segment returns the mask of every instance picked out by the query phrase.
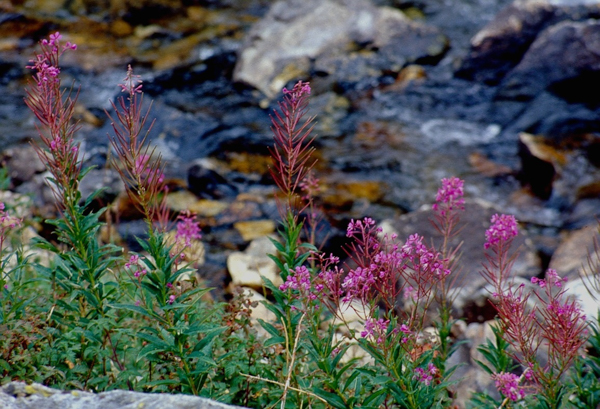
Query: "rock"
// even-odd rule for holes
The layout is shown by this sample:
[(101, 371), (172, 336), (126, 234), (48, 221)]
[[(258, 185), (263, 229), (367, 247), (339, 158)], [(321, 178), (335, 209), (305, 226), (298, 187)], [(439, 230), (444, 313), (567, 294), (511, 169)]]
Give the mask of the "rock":
[(263, 276), (267, 278), (277, 286), (281, 285), (283, 281), (280, 276), (276, 264), (266, 254), (277, 254), (276, 248), (270, 241), (268, 237), (262, 237), (252, 241), (248, 247), (244, 252), (235, 252), (230, 254), (227, 259), (227, 267), (232, 279), (232, 285), (245, 286), (259, 290), (264, 287)]
[(200, 216), (207, 217), (215, 217), (225, 210), (230, 205), (227, 202), (221, 201), (202, 199), (198, 199), (196, 195), (186, 190), (181, 190), (169, 194), (167, 198), (167, 206), (172, 210), (179, 212), (188, 210)]
[(520, 176), (521, 182), (528, 186), (535, 195), (544, 200), (549, 199), (552, 193), (553, 183), (556, 175), (566, 163), (566, 159), (564, 154), (544, 142), (543, 138), (525, 133), (520, 133), (519, 155), (521, 158), (521, 167)]
[(594, 19), (598, 10), (597, 1), (577, 0), (570, 1), (540, 0), (515, 0), (512, 4), (500, 11), (493, 20), (477, 33), (471, 40), (471, 49), (455, 74), (459, 77), (490, 84), (497, 84), (502, 81), (505, 75), (520, 63), (531, 46), (542, 31), (565, 20), (578, 21), (585, 21), (589, 19)]
[(241, 235), (244, 240), (248, 241), (264, 236), (266, 236), (275, 232), (275, 222), (272, 220), (252, 220), (250, 221), (242, 221), (234, 223), (234, 228), (239, 231)]
[[(354, 81), (360, 80), (369, 69), (375, 69), (371, 74), (376, 75), (385, 70), (399, 72), (406, 63), (438, 59), (447, 49), (447, 40), (438, 30), (410, 20), (399, 10), (387, 7), (375, 7), (366, 0), (285, 0), (274, 3), (266, 16), (254, 26), (240, 52), (234, 73), (234, 80), (248, 84), (260, 90), (269, 98), (273, 98), (287, 82), (302, 76), (307, 76), (313, 66), (321, 73), (327, 75), (342, 71), (344, 77)], [(357, 48), (367, 49), (367, 59), (356, 53), (347, 59), (344, 54)]]
[(233, 186), (229, 185), (227, 179), (216, 171), (208, 168), (200, 164), (194, 164), (188, 171), (188, 187), (190, 191), (199, 197), (213, 199), (222, 199), (222, 198), (235, 196), (237, 189)]
[(547, 26), (554, 15), (555, 8), (543, 1), (539, 2), (516, 1), (500, 12), (495, 19), (478, 32), (471, 40), (471, 50), (462, 63), (460, 69), (456, 71), (456, 76), (479, 82), (494, 84), (499, 83), (507, 72), (517, 65), (540, 30)]
[(456, 142), (463, 146), (467, 146), (475, 144), (482, 144), (491, 142), (500, 132), (500, 126), (494, 124), (484, 125), (461, 120), (443, 119), (432, 119), (422, 124), (421, 131), (425, 137), (429, 139), (429, 143), (435, 147), (451, 142)]
[(564, 21), (553, 25), (540, 32), (533, 43), (529, 47), (518, 64), (508, 74), (502, 82), (497, 98), (505, 99), (530, 100), (536, 97), (541, 91), (549, 91), (570, 102), (585, 102), (597, 104), (600, 100), (598, 96), (600, 89), (597, 85), (597, 81), (600, 76), (600, 23), (595, 20), (589, 20), (584, 22)]
[(17, 186), (32, 179), (34, 175), (42, 173), (46, 170), (44, 163), (39, 158), (35, 149), (32, 145), (28, 144), (13, 147), (5, 150), (2, 154), (2, 163), (4, 163), (7, 169), (9, 177), (13, 186)]
[(89, 171), (79, 184), (79, 190), (84, 200), (93, 193), (101, 189), (102, 189), (102, 194), (98, 198), (102, 200), (103, 203), (109, 203), (114, 200), (117, 196), (125, 191), (125, 188), (121, 178), (116, 170), (104, 168), (105, 169), (93, 169)]
[(79, 409), (83, 408), (90, 409), (136, 409), (140, 408), (151, 409), (171, 408), (176, 409), (224, 409), (241, 407), (224, 404), (200, 397), (180, 394), (155, 394), (116, 390), (97, 394), (81, 391), (62, 391), (49, 388), (39, 384), (28, 384), (21, 382), (10, 382), (0, 388), (0, 401), (3, 409)]
[[(502, 213), (490, 203), (479, 200), (466, 200), (465, 211), (460, 213), (460, 219), (464, 226), (460, 233), (449, 241), (449, 245), (454, 248), (462, 242), (460, 249), (461, 256), (458, 262), (459, 269), (452, 272), (451, 279), (456, 280), (454, 287), (460, 289), (455, 295), (453, 306), (456, 311), (456, 316), (461, 317), (466, 312), (465, 307), (481, 297), (480, 291), (486, 287), (486, 282), (480, 274), (483, 268), (482, 264), (485, 260), (484, 254), (485, 231), (490, 225), (490, 218), (495, 213)], [(393, 227), (399, 234), (399, 239), (401, 243), (411, 235), (417, 233), (424, 237), (424, 242), (429, 243), (433, 242), (437, 247), (441, 246), (441, 236), (430, 221), (434, 216), (430, 206), (424, 206), (419, 210), (403, 215), (397, 220), (392, 222)], [(512, 277), (530, 277), (539, 275), (541, 267), (537, 254), (531, 242), (521, 229), (511, 248), (511, 253), (520, 252), (512, 268)]]
[(549, 268), (555, 269), (560, 277), (566, 277), (571, 280), (588, 275), (590, 268), (588, 264), (588, 257), (597, 262), (598, 258), (595, 254), (594, 249), (594, 242), (600, 239), (597, 225), (593, 225), (569, 233), (562, 241), (552, 256), (549, 264)]
[(567, 282), (565, 295), (576, 298), (588, 321), (589, 322), (597, 324), (600, 317), (598, 314), (599, 313), (600, 291), (600, 279), (597, 273), (594, 277), (577, 278)]
[(512, 174), (512, 170), (510, 167), (497, 163), (489, 159), (483, 154), (479, 152), (474, 152), (469, 155), (468, 159), (469, 163), (475, 171), (481, 174), (486, 177), (495, 177)]

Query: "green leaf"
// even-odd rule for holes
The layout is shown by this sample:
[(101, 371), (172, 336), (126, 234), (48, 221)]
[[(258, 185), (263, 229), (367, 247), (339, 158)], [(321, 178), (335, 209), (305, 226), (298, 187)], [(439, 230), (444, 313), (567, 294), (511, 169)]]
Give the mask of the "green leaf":
[(131, 311), (139, 313), (151, 319), (160, 321), (162, 324), (166, 324), (164, 318), (152, 311), (150, 311), (140, 306), (129, 304), (111, 304), (110, 307), (117, 309), (122, 309)]
[(317, 387), (313, 387), (312, 392), (326, 401), (330, 405), (336, 408), (341, 409), (347, 409), (347, 406), (344, 400), (336, 394), (329, 392)]

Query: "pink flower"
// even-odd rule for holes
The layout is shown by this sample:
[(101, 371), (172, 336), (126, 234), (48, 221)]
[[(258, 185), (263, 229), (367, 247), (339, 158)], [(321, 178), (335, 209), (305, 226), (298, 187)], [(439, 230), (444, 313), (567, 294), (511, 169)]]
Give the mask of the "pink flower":
[(437, 212), (442, 216), (444, 216), (449, 212), (455, 209), (464, 210), (464, 191), (463, 189), (464, 181), (455, 177), (448, 179), (446, 178), (442, 179), (442, 186), (438, 191), (436, 198), (437, 203), (433, 205), (433, 210)]
[(429, 363), (428, 366), (427, 371), (421, 367), (415, 368), (415, 373), (414, 378), (428, 386), (429, 386), (435, 375), (437, 374), (438, 370), (433, 363)]
[(169, 304), (173, 304), (175, 302), (176, 298), (176, 296), (174, 295), (170, 295), (168, 300), (167, 303)]
[(188, 211), (186, 211), (178, 216), (179, 221), (178, 221), (176, 226), (177, 230), (175, 237), (177, 242), (183, 242), (185, 247), (189, 247), (192, 241), (201, 239), (200, 228), (196, 220), (196, 216)]
[(483, 247), (487, 249), (496, 244), (508, 242), (518, 235), (517, 221), (514, 216), (502, 214), (502, 215), (496, 214), (492, 216), (491, 221), (492, 225), (485, 233), (487, 240)]
[(502, 372), (497, 374), (492, 375), (492, 379), (494, 379), (496, 387), (502, 394), (508, 398), (513, 401), (517, 401), (523, 399), (525, 396), (525, 392), (523, 388), (519, 384), (520, 379), (517, 375), (510, 373)]

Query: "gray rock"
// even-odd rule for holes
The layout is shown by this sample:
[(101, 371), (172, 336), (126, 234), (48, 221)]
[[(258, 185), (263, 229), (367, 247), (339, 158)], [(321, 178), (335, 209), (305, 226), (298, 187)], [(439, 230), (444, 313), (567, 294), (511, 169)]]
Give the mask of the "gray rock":
[(505, 75), (520, 63), (532, 44), (543, 30), (566, 20), (575, 21), (584, 21), (593, 17), (598, 12), (599, 6), (597, 1), (575, 0), (515, 0), (512, 4), (501, 11), (492, 22), (487, 25), (474, 36), (471, 41), (471, 49), (456, 74), (460, 77), (492, 84), (497, 84), (503, 79)]
[(584, 22), (564, 21), (554, 25), (540, 32), (519, 63), (507, 76), (502, 83), (498, 97), (505, 99), (532, 99), (543, 91), (549, 90), (569, 101), (578, 102), (582, 99), (592, 97), (587, 94), (594, 85), (600, 75), (600, 24), (595, 20), (589, 20)]
[(12, 382), (0, 387), (0, 409), (142, 409), (162, 409), (166, 408), (179, 409), (216, 409), (241, 408), (237, 406), (231, 406), (196, 396), (168, 394), (153, 394), (116, 390), (97, 394), (79, 391), (62, 391), (53, 389), (37, 384), (28, 385), (20, 382)]
[[(234, 80), (248, 84), (260, 90), (269, 98), (274, 97), (288, 81), (308, 74), (313, 66), (321, 73), (329, 74), (339, 70), (346, 72), (350, 79), (365, 77), (357, 69), (369, 74), (369, 67), (376, 67), (376, 73), (383, 69), (399, 71), (407, 62), (429, 58), (438, 58), (448, 48), (447, 40), (438, 30), (410, 20), (400, 11), (389, 7), (375, 7), (367, 0), (284, 0), (275, 3), (264, 18), (254, 26), (240, 52), (234, 73)], [(366, 57), (353, 55), (348, 64), (346, 55), (360, 48), (371, 50)]]

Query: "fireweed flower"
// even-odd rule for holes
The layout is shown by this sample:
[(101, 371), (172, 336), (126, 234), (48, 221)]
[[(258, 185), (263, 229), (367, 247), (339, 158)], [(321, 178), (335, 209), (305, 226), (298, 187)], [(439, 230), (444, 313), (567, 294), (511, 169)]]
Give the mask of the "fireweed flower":
[[(290, 90), (283, 88), (284, 101), (279, 103), (280, 112), (274, 111), (272, 118), (272, 129), (274, 136), (275, 146), (270, 149), (274, 166), (271, 170), (271, 174), (276, 184), (287, 200), (287, 207), (286, 212), (291, 210), (295, 205), (297, 190), (305, 179), (316, 162), (311, 157), (315, 149), (312, 145), (314, 138), (310, 136), (313, 126), (314, 117), (305, 118), (308, 108), (308, 100), (311, 90), (309, 83), (300, 81)], [(288, 214), (282, 214), (286, 220)]]
[(74, 140), (74, 134), (79, 127), (72, 119), (74, 112), (77, 96), (71, 97), (72, 91), (66, 92), (61, 88), (60, 69), (60, 58), (67, 50), (75, 50), (77, 46), (69, 42), (61, 45), (60, 40), (62, 36), (57, 32), (40, 42), (42, 52), (36, 55), (27, 67), (35, 71), (33, 78), (34, 84), (27, 84), (25, 102), (41, 124), (39, 135), (46, 149), (36, 146), (37, 154), (50, 172), (54, 181), (51, 185), (52, 190), (59, 204), (67, 209), (77, 200), (78, 184), (81, 168), (81, 164), (78, 156), (79, 150)]
[(504, 243), (508, 242), (518, 235), (517, 221), (513, 215), (501, 215), (495, 214), (491, 219), (492, 226), (485, 232), (486, 238), (486, 242), (483, 248), (488, 249), (500, 243)]
[(427, 370), (419, 367), (414, 370), (415, 373), (414, 378), (427, 386), (429, 386), (434, 377), (438, 372), (438, 370), (433, 363), (429, 363), (427, 369)]
[(524, 388), (519, 385), (520, 377), (512, 373), (500, 372), (492, 375), (492, 379), (495, 381), (495, 385), (498, 390), (506, 397), (511, 400), (515, 402), (524, 398), (526, 394)]
[(376, 343), (380, 345), (384, 342), (386, 331), (390, 321), (382, 318), (375, 321), (370, 316), (365, 322), (364, 329), (360, 334), (362, 338), (367, 338), (376, 337)]
[(128, 97), (119, 97), (116, 102), (111, 102), (116, 119), (107, 112), (107, 114), (112, 121), (113, 135), (109, 135), (110, 142), (116, 154), (113, 159), (113, 163), (125, 185), (127, 194), (132, 201), (142, 212), (149, 223), (157, 219), (161, 228), (166, 229), (168, 214), (165, 201), (167, 195), (163, 194), (163, 202), (160, 201), (159, 195), (166, 192), (166, 188), (161, 157), (147, 143), (147, 138), (154, 122), (146, 127), (150, 108), (142, 116), (143, 94), (141, 90), (142, 82), (139, 75), (134, 75), (130, 65), (120, 88)]
[(175, 238), (176, 242), (181, 243), (186, 247), (190, 246), (193, 240), (199, 240), (203, 237), (200, 232), (200, 228), (196, 219), (196, 215), (188, 211), (186, 211), (178, 216), (178, 221), (176, 225), (176, 233)]
[(438, 191), (436, 198), (436, 202), (433, 206), (433, 210), (437, 212), (442, 216), (446, 216), (450, 212), (454, 210), (464, 210), (464, 204), (465, 202), (463, 197), (464, 193), (463, 189), (464, 181), (455, 177), (448, 179), (446, 178), (442, 179), (442, 186)]

